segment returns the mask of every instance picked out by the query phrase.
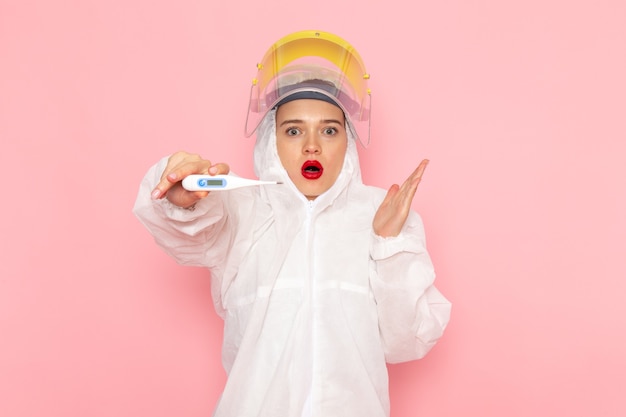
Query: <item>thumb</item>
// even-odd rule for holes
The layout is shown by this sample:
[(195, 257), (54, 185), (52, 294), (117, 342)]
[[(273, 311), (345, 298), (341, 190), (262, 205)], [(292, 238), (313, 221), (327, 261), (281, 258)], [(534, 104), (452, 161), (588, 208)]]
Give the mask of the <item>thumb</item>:
[(225, 163), (218, 163), (211, 166), (208, 171), (210, 175), (227, 174), (231, 171), (230, 170), (229, 165)]
[(387, 201), (391, 199), (399, 192), (400, 188), (401, 187), (397, 184), (394, 184), (390, 186), (389, 190), (388, 190), (385, 198), (384, 201)]

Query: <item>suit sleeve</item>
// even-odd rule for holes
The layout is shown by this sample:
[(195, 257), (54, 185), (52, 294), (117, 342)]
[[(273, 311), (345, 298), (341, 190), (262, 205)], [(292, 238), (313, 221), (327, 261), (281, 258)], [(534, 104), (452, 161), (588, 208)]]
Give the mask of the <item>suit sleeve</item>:
[(180, 264), (193, 266), (216, 267), (224, 258), (229, 246), (231, 230), (229, 217), (224, 202), (217, 193), (212, 193), (207, 197), (199, 201), (192, 210), (181, 208), (172, 204), (166, 199), (152, 200), (150, 193), (159, 181), (168, 159), (164, 158), (150, 169), (142, 180), (133, 210), (134, 214), (153, 236), (157, 244)]
[(449, 320), (451, 308), (451, 304), (434, 285), (435, 273), (430, 257), (426, 249), (423, 225), (419, 216), (412, 212), (400, 235), (390, 238), (382, 238), (372, 233), (371, 242), (371, 285), (377, 305), (380, 334), (387, 362), (395, 363), (418, 359), (424, 357), (442, 335)]

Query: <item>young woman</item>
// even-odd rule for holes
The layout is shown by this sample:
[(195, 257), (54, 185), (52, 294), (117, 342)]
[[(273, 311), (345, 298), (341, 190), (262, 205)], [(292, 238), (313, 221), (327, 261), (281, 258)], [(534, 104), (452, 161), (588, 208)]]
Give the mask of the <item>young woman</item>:
[[(427, 163), (423, 160), (402, 186), (394, 185), (387, 191), (362, 184), (356, 144), (366, 134), (358, 131), (359, 118), (364, 118), (367, 94), (356, 92), (359, 81), (350, 81), (350, 65), (337, 65), (336, 50), (341, 49), (348, 60), (362, 64), (355, 51), (339, 37), (321, 32), (300, 32), (282, 39), (268, 51), (272, 76), (261, 74), (254, 82), (251, 112), (261, 113), (254, 153), (255, 171), (260, 179), (278, 181), (282, 184), (208, 193), (186, 191), (180, 183), (188, 174), (227, 174), (230, 167), (187, 152), (175, 153), (151, 168), (142, 183), (134, 211), (159, 244), (181, 264), (207, 267), (211, 271), (212, 293), (217, 311), (224, 320), (223, 361), (228, 378), (214, 417), (282, 416), (289, 417), (387, 417), (390, 412), (386, 364), (422, 358), (442, 335), (449, 318), (450, 304), (433, 285), (435, 274), (426, 248), (422, 221), (410, 206)], [(333, 64), (325, 67), (320, 57)]]

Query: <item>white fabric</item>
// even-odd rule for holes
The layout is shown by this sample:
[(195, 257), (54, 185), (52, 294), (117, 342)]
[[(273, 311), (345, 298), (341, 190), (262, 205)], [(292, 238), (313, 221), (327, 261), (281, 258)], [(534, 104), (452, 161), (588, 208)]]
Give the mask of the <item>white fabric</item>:
[(226, 192), (215, 192), (199, 202), (193, 211), (175, 207), (165, 200), (151, 201), (150, 194), (166, 165), (166, 158), (151, 168), (142, 182), (134, 211), (161, 247), (181, 264), (207, 267), (211, 271), (212, 295), (217, 312), (224, 319), (223, 364), (229, 378), (213, 416), (218, 417), (384, 417), (390, 413), (386, 362), (394, 363), (423, 357), (441, 336), (449, 318), (450, 304), (433, 285), (435, 274), (426, 248), (422, 221), (413, 211), (399, 237), (384, 239), (373, 235), (371, 222), (386, 191), (362, 185), (355, 141), (350, 138), (343, 170), (333, 187), (313, 201), (306, 200), (297, 190), (282, 167), (276, 152), (274, 115), (272, 111), (260, 126), (254, 154), (256, 175), (261, 179), (283, 181), (283, 185), (244, 188)]

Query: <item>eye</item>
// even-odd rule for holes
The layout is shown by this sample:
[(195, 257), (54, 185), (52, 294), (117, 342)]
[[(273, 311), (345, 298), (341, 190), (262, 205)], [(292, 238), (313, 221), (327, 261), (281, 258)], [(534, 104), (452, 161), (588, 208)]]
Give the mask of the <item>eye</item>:
[(299, 134), (300, 132), (298, 128), (294, 127), (291, 127), (286, 130), (286, 134), (289, 136), (295, 136)]
[(334, 127), (326, 127), (325, 129), (324, 127), (323, 133), (326, 135), (332, 135), (336, 134), (338, 130)]

